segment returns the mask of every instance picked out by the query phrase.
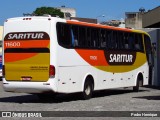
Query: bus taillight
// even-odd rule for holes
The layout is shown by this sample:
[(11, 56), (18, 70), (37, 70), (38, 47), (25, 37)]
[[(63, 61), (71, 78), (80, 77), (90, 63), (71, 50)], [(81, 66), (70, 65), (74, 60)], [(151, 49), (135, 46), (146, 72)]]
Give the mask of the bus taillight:
[(55, 67), (52, 65), (50, 65), (49, 76), (51, 78), (53, 78), (55, 75)]

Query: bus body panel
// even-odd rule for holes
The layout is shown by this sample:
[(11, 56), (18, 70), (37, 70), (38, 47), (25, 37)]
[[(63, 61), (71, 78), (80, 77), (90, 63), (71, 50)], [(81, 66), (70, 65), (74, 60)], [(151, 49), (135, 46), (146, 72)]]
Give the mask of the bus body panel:
[[(75, 49), (66, 49), (60, 46), (59, 46), (57, 50), (57, 55), (58, 73), (58, 92), (67, 93), (79, 92), (83, 91), (84, 83), (87, 76), (88, 75), (92, 75), (95, 80), (95, 88), (99, 83), (99, 81), (96, 81), (97, 77), (97, 69), (96, 69), (88, 63), (78, 54), (77, 53)], [(97, 50), (93, 51), (96, 52)]]
[[(95, 65), (92, 65), (88, 62), (74, 50), (70, 49), (71, 50), (65, 50), (65, 48), (59, 47), (58, 51), (62, 51), (58, 53), (58, 64), (60, 65), (58, 69), (59, 69), (59, 80), (58, 91), (60, 92), (69, 93), (83, 91), (83, 87), (85, 80), (88, 75), (90, 75), (94, 77), (94, 90), (100, 90), (112, 88), (125, 87), (136, 86), (137, 77), (139, 73), (143, 73), (144, 79), (143, 84), (146, 85), (148, 84), (148, 63), (147, 63), (145, 54), (137, 53), (136, 58), (134, 65), (128, 66), (110, 66), (106, 67), (106, 69), (102, 66), (96, 66), (96, 64), (101, 64), (101, 61), (95, 63)], [(88, 52), (92, 50), (83, 50), (86, 52), (82, 52), (85, 54), (90, 53)], [(88, 54), (88, 58), (93, 55), (92, 54)], [(94, 54), (96, 51), (98, 52), (101, 50), (95, 50), (94, 49)]]
[(50, 21), (44, 19), (40, 20), (32, 19), (34, 20), (14, 20), (11, 22), (9, 21), (5, 23), (4, 42), (4, 51), (5, 57), (4, 55), (5, 69), (5, 79), (8, 81), (48, 81), (49, 77), (49, 72), (50, 58), (50, 40), (49, 36), (50, 32)]

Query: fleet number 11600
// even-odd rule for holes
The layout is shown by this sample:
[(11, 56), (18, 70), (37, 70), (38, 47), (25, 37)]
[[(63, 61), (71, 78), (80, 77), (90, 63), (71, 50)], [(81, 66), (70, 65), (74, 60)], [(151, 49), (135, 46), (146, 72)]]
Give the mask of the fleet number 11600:
[(20, 46), (20, 42), (6, 42), (5, 45), (7, 47), (19, 47)]

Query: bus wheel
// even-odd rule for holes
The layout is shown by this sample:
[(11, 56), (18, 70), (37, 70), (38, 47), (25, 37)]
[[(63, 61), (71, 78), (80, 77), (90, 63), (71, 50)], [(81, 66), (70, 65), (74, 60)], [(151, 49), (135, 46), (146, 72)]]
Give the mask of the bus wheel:
[(82, 94), (82, 99), (87, 100), (91, 98), (93, 93), (93, 82), (92, 81), (87, 79), (84, 85), (84, 88)]
[(133, 88), (134, 93), (135, 92), (139, 92), (139, 87), (142, 86), (143, 86), (143, 76), (140, 74), (137, 79), (136, 87), (135, 85)]

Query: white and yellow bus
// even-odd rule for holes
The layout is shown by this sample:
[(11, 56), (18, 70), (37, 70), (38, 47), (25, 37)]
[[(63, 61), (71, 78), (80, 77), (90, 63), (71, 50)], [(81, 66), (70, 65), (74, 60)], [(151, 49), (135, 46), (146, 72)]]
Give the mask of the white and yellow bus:
[(149, 57), (151, 53), (151, 48), (149, 35), (142, 31), (108, 26), (97, 24), (87, 23), (74, 20), (67, 20), (50, 16), (46, 17), (22, 17), (9, 19), (4, 23), (3, 62), (3, 71), (4, 75), (3, 82), (4, 90), (10, 92), (22, 92), (42, 95), (45, 93), (72, 93), (81, 92), (82, 98), (87, 99), (91, 98), (93, 91), (122, 87), (133, 87), (134, 91), (138, 91), (140, 85), (147, 85), (149, 76), (149, 66), (151, 62)]

